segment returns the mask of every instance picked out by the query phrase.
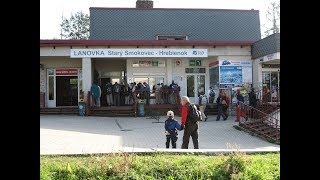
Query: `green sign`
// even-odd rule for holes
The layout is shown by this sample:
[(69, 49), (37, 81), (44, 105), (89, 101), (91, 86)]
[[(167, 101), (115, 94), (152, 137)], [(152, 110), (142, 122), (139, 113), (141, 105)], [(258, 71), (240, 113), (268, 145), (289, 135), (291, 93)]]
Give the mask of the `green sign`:
[(201, 66), (201, 60), (189, 60), (189, 66)]
[(201, 60), (195, 60), (195, 66), (201, 66)]
[(153, 60), (152, 62), (152, 66), (158, 67), (158, 61), (157, 60)]
[(195, 66), (195, 60), (189, 60), (189, 66)]

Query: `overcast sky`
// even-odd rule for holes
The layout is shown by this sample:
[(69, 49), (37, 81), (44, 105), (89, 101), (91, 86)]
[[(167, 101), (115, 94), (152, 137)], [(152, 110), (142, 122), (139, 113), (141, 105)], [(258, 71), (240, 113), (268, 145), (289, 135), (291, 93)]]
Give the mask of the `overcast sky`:
[[(71, 13), (75, 13), (79, 11), (83, 11), (84, 13), (89, 14), (89, 7), (119, 7), (134, 8), (135, 6), (136, 0), (40, 0), (40, 39), (60, 39), (60, 29), (61, 17), (63, 16), (67, 18), (71, 17)], [(247, 10), (254, 9), (260, 11), (260, 24), (262, 25), (266, 23), (266, 10), (269, 4), (275, 0), (153, 0), (154, 4), (154, 8), (200, 8), (217, 9), (242, 9)], [(265, 31), (262, 28), (261, 32)]]

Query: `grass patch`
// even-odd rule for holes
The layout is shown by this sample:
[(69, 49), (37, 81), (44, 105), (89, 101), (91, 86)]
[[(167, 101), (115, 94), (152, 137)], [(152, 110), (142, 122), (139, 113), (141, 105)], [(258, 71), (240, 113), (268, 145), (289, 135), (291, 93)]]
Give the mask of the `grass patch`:
[(40, 156), (40, 179), (46, 180), (59, 179), (108, 179), (166, 179), (170, 180), (179, 179), (215, 179), (219, 180), (238, 179), (259, 179), (267, 180), (280, 179), (280, 153), (253, 154), (249, 155), (241, 153), (233, 153), (226, 155), (206, 155), (184, 154), (155, 153), (151, 154), (140, 155), (123, 153), (123, 154), (66, 156)]

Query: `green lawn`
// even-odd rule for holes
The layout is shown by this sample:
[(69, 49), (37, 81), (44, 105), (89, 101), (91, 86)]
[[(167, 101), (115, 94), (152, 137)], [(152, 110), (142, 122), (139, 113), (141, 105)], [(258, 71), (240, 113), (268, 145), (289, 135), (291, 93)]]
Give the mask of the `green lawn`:
[(155, 153), (153, 154), (140, 155), (132, 154), (124, 154), (80, 156), (40, 156), (40, 171), (41, 179), (130, 179), (166, 179), (170, 180), (177, 179), (213, 179), (217, 180), (236, 179), (271, 180), (276, 179), (280, 179), (280, 153), (255, 154), (249, 155), (239, 153), (226, 155), (208, 155)]

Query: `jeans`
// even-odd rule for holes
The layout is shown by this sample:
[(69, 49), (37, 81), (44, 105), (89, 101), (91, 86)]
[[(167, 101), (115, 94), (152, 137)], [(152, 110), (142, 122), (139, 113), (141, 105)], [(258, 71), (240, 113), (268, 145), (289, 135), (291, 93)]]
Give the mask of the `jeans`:
[(100, 97), (95, 98), (97, 97), (92, 97), (93, 101), (92, 100), (93, 104), (93, 107), (100, 107)]
[(107, 104), (108, 106), (113, 105), (113, 101), (112, 94), (108, 94), (107, 96), (106, 94), (107, 100)]
[(218, 113), (217, 120), (220, 120), (220, 116), (224, 117), (222, 118), (225, 119), (227, 118), (223, 111), (223, 109), (222, 105), (218, 105)]
[(169, 135), (171, 136), (167, 136), (166, 139), (166, 148), (169, 148), (170, 142), (171, 139), (172, 148), (176, 148), (176, 144), (178, 137), (175, 135)]

